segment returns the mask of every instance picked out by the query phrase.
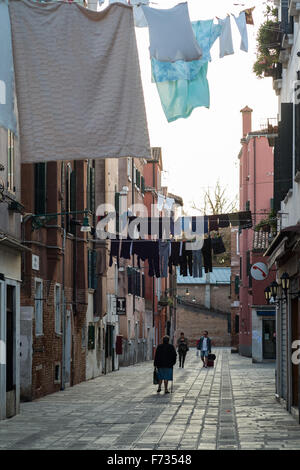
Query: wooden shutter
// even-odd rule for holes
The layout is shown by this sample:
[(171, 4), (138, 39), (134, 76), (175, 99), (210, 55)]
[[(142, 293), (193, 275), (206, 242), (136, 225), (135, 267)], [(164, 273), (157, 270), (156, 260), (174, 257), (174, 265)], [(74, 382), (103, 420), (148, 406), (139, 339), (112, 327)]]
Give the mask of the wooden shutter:
[(275, 139), (274, 158), (274, 208), (277, 212), (280, 208), (280, 204), (292, 187), (293, 145), (293, 103), (282, 103), (281, 108), (281, 121), (279, 125), (278, 137)]
[(141, 191), (143, 195), (145, 192), (145, 180), (143, 176), (141, 178)]

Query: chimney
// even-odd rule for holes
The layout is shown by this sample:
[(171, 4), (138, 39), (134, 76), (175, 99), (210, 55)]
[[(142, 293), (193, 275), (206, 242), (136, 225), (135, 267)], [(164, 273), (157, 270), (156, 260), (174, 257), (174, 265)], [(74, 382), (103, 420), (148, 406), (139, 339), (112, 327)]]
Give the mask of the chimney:
[(252, 114), (253, 110), (247, 106), (240, 111), (243, 115), (243, 138), (245, 138), (246, 137), (248, 133), (252, 131)]

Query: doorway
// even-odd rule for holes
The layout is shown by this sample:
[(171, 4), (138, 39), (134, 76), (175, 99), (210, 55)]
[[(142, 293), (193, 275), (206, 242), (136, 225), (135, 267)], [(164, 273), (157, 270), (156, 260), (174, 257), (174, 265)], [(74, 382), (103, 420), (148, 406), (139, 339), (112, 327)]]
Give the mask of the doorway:
[(263, 322), (263, 359), (275, 359), (276, 357), (276, 331), (275, 320), (271, 319), (264, 319)]

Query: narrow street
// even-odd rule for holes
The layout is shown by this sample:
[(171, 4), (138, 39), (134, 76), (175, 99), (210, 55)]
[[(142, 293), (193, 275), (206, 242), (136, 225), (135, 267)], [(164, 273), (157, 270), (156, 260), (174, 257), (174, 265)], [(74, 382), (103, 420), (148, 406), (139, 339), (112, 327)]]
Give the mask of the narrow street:
[(214, 368), (203, 369), (193, 348), (188, 354), (185, 369), (175, 366), (173, 395), (156, 394), (156, 386), (152, 385), (153, 362), (141, 363), (78, 385), (35, 401), (21, 404), (21, 414), (0, 423), (0, 449), (97, 449), (113, 450), (169, 449), (174, 450), (211, 449), (300, 449), (300, 427), (292, 416), (274, 400), (274, 382), (275, 368), (273, 363), (253, 364), (250, 359), (231, 353), (229, 349), (221, 348), (213, 350), (217, 356)]

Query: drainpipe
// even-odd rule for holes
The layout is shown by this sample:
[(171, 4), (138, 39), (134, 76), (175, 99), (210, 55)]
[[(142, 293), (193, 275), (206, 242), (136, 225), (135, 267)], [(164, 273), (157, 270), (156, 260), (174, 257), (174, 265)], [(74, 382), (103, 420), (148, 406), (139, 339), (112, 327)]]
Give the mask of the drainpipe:
[[(135, 191), (134, 174), (134, 159), (132, 156), (131, 160), (132, 172), (132, 183), (131, 181), (132, 189), (132, 197), (131, 206), (135, 205), (134, 204), (135, 198), (134, 189)], [(132, 302), (133, 308), (133, 319), (134, 321), (135, 307), (135, 294), (133, 289), (133, 304)], [(132, 264), (134, 270), (135, 265), (134, 261), (134, 257), (135, 255), (133, 253), (132, 258)], [(131, 284), (135, 286), (135, 284), (133, 283)], [(136, 347), (137, 349), (137, 345), (136, 343)], [(134, 362), (134, 358), (133, 356), (133, 360)]]

